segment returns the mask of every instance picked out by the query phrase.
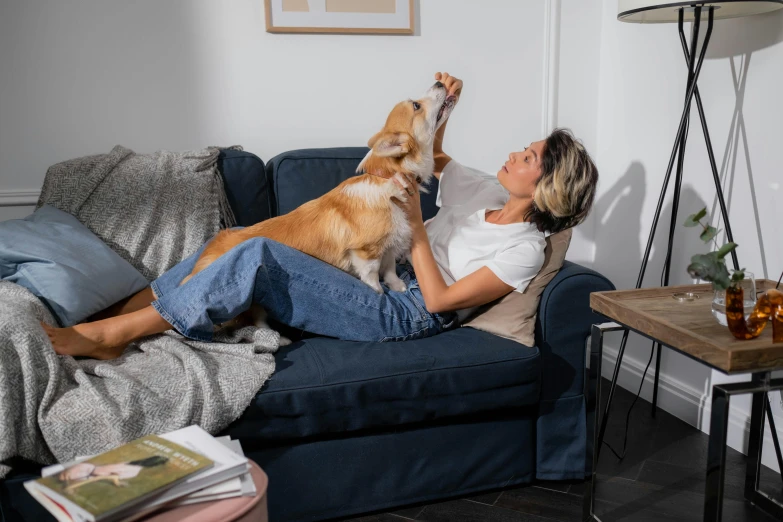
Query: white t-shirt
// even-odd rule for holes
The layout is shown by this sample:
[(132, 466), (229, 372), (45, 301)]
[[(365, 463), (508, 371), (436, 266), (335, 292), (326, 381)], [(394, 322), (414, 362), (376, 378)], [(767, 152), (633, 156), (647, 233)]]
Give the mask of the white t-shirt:
[[(452, 160), (446, 166), (441, 175), (436, 202), (440, 209), (435, 217), (424, 223), (435, 259), (447, 284), (451, 284), (485, 266), (489, 268), (500, 280), (522, 293), (541, 268), (544, 261), (545, 235), (532, 223), (525, 222), (501, 225), (485, 222), (485, 211), (502, 208), (509, 198), (509, 194), (497, 181), (476, 170), (465, 167)], [(465, 320), (475, 308), (457, 311), (461, 322)]]

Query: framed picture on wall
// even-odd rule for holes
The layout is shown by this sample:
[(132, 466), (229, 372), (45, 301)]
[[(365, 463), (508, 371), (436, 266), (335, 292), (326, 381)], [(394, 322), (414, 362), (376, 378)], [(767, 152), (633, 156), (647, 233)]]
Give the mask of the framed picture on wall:
[(333, 33), (356, 34), (393, 34), (410, 35), (414, 34), (414, 0), (265, 0), (266, 32), (279, 33)]

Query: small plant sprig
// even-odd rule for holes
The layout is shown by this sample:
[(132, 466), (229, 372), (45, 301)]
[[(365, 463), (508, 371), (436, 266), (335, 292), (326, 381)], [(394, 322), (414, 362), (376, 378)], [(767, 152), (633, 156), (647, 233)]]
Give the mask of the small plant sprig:
[(705, 243), (713, 242), (718, 250), (711, 252), (692, 256), (691, 263), (686, 269), (691, 277), (711, 282), (716, 290), (725, 290), (736, 285), (744, 279), (744, 269), (736, 271), (730, 275), (725, 263), (725, 257), (739, 246), (731, 241), (719, 247), (715, 239), (719, 232), (716, 228), (700, 221), (707, 216), (707, 211), (705, 207), (697, 213), (689, 216), (684, 223), (684, 227), (691, 227), (702, 226), (700, 237)]

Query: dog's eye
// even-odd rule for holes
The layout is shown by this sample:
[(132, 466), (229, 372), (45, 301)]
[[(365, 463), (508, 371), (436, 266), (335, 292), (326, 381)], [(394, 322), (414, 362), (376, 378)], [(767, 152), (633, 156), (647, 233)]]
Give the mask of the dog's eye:
[(412, 102), (414, 110), (416, 111), (420, 110), (421, 106), (419, 103), (414, 101), (415, 102)]

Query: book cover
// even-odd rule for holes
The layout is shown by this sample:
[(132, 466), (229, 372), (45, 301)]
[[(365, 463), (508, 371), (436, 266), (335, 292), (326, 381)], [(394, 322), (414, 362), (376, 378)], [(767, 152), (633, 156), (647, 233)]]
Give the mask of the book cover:
[(213, 461), (181, 445), (155, 435), (149, 435), (84, 461), (68, 467), (59, 473), (33, 481), (36, 486), (46, 488), (54, 494), (86, 511), (98, 520), (126, 506), (140, 501), (158, 491), (163, 491), (191, 475), (212, 466)]
[[(241, 475), (203, 488), (181, 497), (167, 505), (176, 506), (240, 496), (255, 496), (256, 490), (250, 471), (246, 471)], [(199, 435), (204, 435), (194, 426), (161, 435), (161, 437), (171, 440), (173, 436), (178, 442), (191, 441)], [(90, 458), (90, 456), (80, 456), (69, 462), (62, 464), (56, 464), (42, 468), (41, 474), (45, 477), (61, 472), (65, 468)], [(244, 453), (238, 440), (232, 440), (227, 436), (221, 437), (213, 437), (213, 440), (224, 446), (240, 457), (244, 457)], [(178, 490), (187, 484), (181, 483), (166, 491), (166, 496), (170, 497)], [(151, 500), (155, 505), (168, 499), (157, 496)], [(198, 445), (194, 445), (190, 448), (202, 454), (206, 452)], [(220, 463), (214, 457), (215, 465), (204, 474), (214, 471)], [(183, 438), (178, 435), (188, 432), (188, 436)]]

